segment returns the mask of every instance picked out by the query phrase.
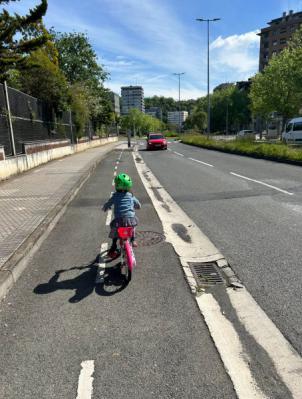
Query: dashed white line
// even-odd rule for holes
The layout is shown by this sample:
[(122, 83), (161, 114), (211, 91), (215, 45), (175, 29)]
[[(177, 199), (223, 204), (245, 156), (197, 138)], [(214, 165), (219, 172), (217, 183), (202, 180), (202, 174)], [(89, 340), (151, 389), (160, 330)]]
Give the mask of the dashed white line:
[(175, 151), (174, 152), (174, 153), (182, 157), (184, 157), (184, 155)]
[(112, 210), (110, 209), (107, 214), (106, 222), (106, 226), (109, 226), (111, 222), (112, 218)]
[(115, 171), (114, 174), (114, 176), (117, 176), (117, 171)]
[(243, 179), (257, 183), (262, 185), (273, 189), (286, 194), (289, 195), (294, 195), (294, 193), (289, 192), (285, 190), (279, 188), (275, 186), (265, 183), (264, 182), (249, 178), (245, 176), (240, 175), (233, 172), (230, 172), (230, 174)]
[(77, 395), (76, 399), (90, 399), (92, 398), (93, 388), (93, 382), (94, 378), (92, 376), (94, 372), (94, 361), (92, 360), (88, 360), (90, 361), (85, 361), (81, 363), (81, 368), (82, 366), (81, 372), (79, 378)]
[(113, 178), (112, 183), (112, 187), (116, 186), (115, 185), (115, 182)]
[(188, 158), (191, 160), (198, 163), (211, 167), (215, 167), (214, 166), (208, 163), (192, 158)]
[(106, 263), (103, 257), (105, 256), (103, 254), (107, 252), (108, 248), (108, 243), (102, 243), (100, 250), (100, 257), (99, 262), (97, 265), (97, 272), (95, 282), (97, 284), (103, 283), (104, 281), (104, 276), (106, 267)]

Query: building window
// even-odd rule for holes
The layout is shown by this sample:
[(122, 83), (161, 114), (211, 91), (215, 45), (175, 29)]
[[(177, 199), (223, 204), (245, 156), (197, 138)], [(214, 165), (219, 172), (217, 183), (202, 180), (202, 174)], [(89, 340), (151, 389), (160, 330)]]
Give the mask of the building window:
[(280, 44), (283, 45), (287, 43), (287, 41), (284, 37), (283, 39), (280, 39)]
[(277, 51), (273, 51), (272, 53), (272, 57), (273, 56), (277, 55)]
[(274, 40), (272, 44), (273, 46), (277, 46), (278, 43), (277, 40)]
[(274, 30), (273, 32), (272, 30), (272, 35), (274, 36), (278, 35), (279, 31), (278, 30)]
[(287, 29), (286, 28), (282, 28), (280, 31), (280, 34), (284, 34), (287, 33)]

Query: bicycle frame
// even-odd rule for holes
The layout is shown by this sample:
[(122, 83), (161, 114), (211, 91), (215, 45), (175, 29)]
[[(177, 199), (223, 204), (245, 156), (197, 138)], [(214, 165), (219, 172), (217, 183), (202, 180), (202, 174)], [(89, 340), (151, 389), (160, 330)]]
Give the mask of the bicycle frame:
[(118, 234), (120, 241), (120, 245), (122, 261), (121, 262), (123, 268), (125, 265), (128, 270), (127, 276), (128, 281), (130, 281), (133, 269), (136, 265), (136, 262), (132, 246), (130, 240), (133, 236), (134, 232), (134, 228), (132, 227), (120, 227), (116, 230), (118, 230)]

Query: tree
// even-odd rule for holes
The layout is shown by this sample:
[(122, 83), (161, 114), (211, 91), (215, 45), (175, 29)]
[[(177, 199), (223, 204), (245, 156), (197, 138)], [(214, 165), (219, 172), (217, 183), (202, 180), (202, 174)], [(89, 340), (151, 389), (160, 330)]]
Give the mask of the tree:
[(50, 59), (48, 52), (45, 48), (43, 48), (33, 52), (27, 60), (22, 71), (19, 75), (19, 82), (21, 90), (48, 103), (51, 108), (58, 114), (63, 111), (68, 107), (69, 99), (69, 90), (67, 82), (64, 75), (60, 70), (57, 64)]
[(250, 96), (252, 104), (252, 111), (254, 115), (267, 118), (271, 112), (276, 112), (283, 116), (283, 121), (296, 115), (301, 107), (302, 103), (302, 29), (300, 28), (294, 35), (292, 40), (289, 44), (289, 47), (284, 49), (281, 53), (271, 59), (267, 67), (253, 78)]
[(121, 122), (122, 128), (126, 130), (131, 130), (134, 135), (138, 134), (140, 136), (148, 132), (160, 130), (163, 126), (162, 127), (162, 122), (157, 119), (145, 114), (137, 109), (131, 109), (128, 115), (122, 117)]
[[(29, 10), (28, 14), (24, 16), (20, 16), (19, 14), (10, 15), (7, 10), (3, 10), (0, 15), (0, 80), (2, 81), (7, 78), (9, 70), (17, 67), (25, 62), (31, 52), (39, 48), (45, 44), (49, 38), (48, 34), (44, 32), (37, 34), (38, 29), (43, 17), (46, 13), (48, 4), (47, 5), (47, 0), (41, 0), (41, 3), (33, 9)], [(11, 1), (19, 1), (17, 0), (0, 0), (0, 4), (7, 4)]]
[(79, 83), (77, 82), (85, 83), (87, 86), (95, 88), (100, 86), (106, 79), (108, 75), (98, 63), (96, 54), (92, 47), (86, 34), (82, 33), (57, 33), (53, 32), (55, 43), (59, 53), (59, 65), (70, 84)]

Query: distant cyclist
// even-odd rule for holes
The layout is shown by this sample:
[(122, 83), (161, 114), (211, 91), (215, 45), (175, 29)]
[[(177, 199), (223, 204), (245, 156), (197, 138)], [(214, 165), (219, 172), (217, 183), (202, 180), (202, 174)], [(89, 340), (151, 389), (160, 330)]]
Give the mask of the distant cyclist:
[[(108, 254), (111, 258), (116, 256), (118, 236), (117, 231), (117, 227), (136, 227), (138, 223), (138, 220), (135, 214), (135, 209), (140, 209), (141, 205), (137, 198), (132, 194), (131, 189), (133, 185), (131, 177), (124, 173), (122, 173), (115, 177), (115, 187), (116, 191), (108, 201), (104, 204), (103, 209), (105, 212), (113, 206), (114, 206), (114, 218), (110, 224), (111, 230), (109, 236), (112, 240), (112, 244), (109, 250)], [(133, 247), (137, 247), (137, 244), (135, 240), (135, 234), (131, 240)]]

